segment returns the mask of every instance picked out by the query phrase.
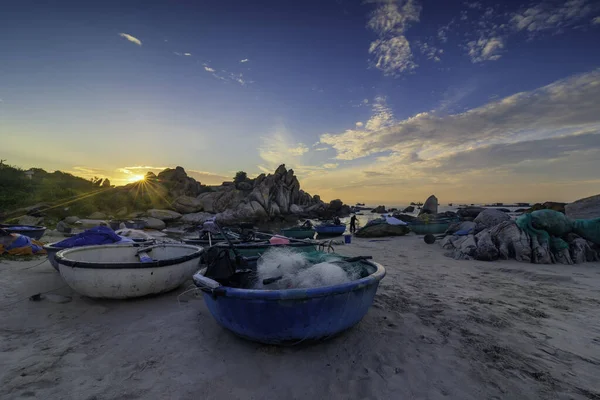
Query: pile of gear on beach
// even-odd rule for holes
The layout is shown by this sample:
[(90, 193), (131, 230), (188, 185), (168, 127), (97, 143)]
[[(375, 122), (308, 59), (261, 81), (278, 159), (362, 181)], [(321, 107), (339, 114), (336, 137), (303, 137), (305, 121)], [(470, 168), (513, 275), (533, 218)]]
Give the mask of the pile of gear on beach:
[(484, 261), (492, 261), (500, 259), (514, 259), (518, 261), (539, 264), (559, 263), (564, 264), (576, 264), (586, 262), (600, 261), (600, 218), (571, 218), (561, 212), (548, 209), (525, 213), (514, 219), (504, 212), (494, 209), (485, 209), (471, 221), (465, 221), (454, 224), (449, 227), (444, 238), (440, 242), (443, 248), (448, 250), (447, 256), (457, 259), (472, 259)]

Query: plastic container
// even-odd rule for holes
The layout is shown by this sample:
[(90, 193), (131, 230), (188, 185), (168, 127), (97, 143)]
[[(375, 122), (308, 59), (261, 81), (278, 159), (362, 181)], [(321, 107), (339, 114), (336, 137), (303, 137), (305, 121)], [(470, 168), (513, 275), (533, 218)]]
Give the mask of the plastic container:
[(291, 242), (285, 237), (284, 237), (276, 235), (277, 236), (274, 236), (268, 241), (272, 244), (288, 244)]
[(348, 234), (349, 235), (344, 235), (345, 244), (351, 244), (351, 239), (352, 235)]

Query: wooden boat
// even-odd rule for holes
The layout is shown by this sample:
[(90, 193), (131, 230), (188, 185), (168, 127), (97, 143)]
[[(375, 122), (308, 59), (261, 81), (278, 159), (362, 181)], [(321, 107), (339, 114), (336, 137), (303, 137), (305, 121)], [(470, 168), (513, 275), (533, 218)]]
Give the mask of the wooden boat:
[[(54, 246), (59, 242), (53, 242), (55, 243), (50, 243), (43, 246), (46, 251), (48, 260), (53, 267), (59, 272), (59, 265), (56, 259), (56, 254), (61, 251), (66, 249), (62, 247), (58, 247)], [(121, 244), (118, 242), (113, 244), (118, 245), (125, 245), (144, 246), (148, 246), (153, 244), (155, 240), (148, 240), (144, 239), (132, 238), (134, 242), (133, 244), (130, 242), (126, 242)]]
[[(339, 334), (357, 324), (366, 314), (372, 304), (380, 282), (385, 275), (384, 267), (372, 261), (362, 260), (351, 263), (353, 267), (361, 270), (359, 278), (343, 284), (311, 288), (272, 290), (258, 290), (253, 288), (256, 276), (246, 270), (238, 276), (218, 281), (206, 276), (207, 269), (200, 270), (193, 276), (194, 284), (203, 291), (204, 301), (217, 323), (241, 337), (254, 341), (270, 344), (296, 344), (308, 341), (323, 340)], [(244, 266), (256, 270), (256, 259)]]
[(77, 292), (87, 297), (119, 299), (138, 297), (170, 291), (178, 287), (191, 277), (199, 267), (199, 260), (203, 252), (203, 248), (195, 246), (180, 244), (162, 244), (146, 247), (119, 245), (104, 245), (77, 247), (60, 251), (56, 254), (56, 259), (59, 265), (60, 274), (68, 285)]
[(44, 233), (47, 228), (43, 226), (26, 225), (14, 224), (0, 224), (0, 228), (5, 230), (10, 233), (14, 233), (23, 235), (35, 240), (40, 240)]
[(346, 224), (340, 224), (339, 225), (333, 224), (320, 224), (314, 228), (320, 237), (331, 237), (343, 235), (346, 229)]
[(315, 230), (311, 227), (310, 228), (301, 226), (291, 228), (281, 229), (281, 234), (286, 237), (290, 238), (301, 239), (309, 239), (313, 238), (315, 234)]

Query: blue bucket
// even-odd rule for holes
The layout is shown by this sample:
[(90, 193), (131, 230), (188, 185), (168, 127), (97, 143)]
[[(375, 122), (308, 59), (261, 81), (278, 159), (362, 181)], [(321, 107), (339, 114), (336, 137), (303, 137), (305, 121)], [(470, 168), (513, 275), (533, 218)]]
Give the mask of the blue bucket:
[(345, 240), (345, 244), (349, 244), (351, 243), (351, 239), (352, 235), (346, 235), (344, 236)]

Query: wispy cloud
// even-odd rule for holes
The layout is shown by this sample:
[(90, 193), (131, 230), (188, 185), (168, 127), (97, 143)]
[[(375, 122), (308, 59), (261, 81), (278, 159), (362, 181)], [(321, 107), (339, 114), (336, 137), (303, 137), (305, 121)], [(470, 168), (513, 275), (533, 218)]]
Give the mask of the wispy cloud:
[(368, 52), (374, 56), (373, 65), (377, 68), (383, 71), (385, 75), (394, 76), (398, 76), (403, 72), (415, 69), (417, 66), (413, 60), (413, 55), (410, 44), (404, 34), (412, 22), (418, 22), (421, 10), (421, 6), (414, 0), (396, 1), (390, 0), (377, 7), (370, 17), (367, 26), (377, 34), (379, 38), (371, 43)]
[(239, 63), (245, 63), (251, 60), (247, 59), (243, 59), (239, 61), (241, 62)]
[(568, 0), (560, 4), (544, 1), (540, 3), (529, 7), (525, 7), (513, 14), (510, 20), (510, 24), (513, 29), (517, 31), (525, 31), (532, 35), (540, 32), (549, 31), (555, 33), (559, 33), (565, 28), (570, 27), (580, 22), (592, 12), (592, 7), (587, 0)]
[(185, 53), (182, 55), (187, 56), (192, 56), (192, 54), (190, 53)]
[(598, 16), (592, 19), (592, 24), (595, 25), (599, 25), (600, 23), (600, 16)]
[(118, 35), (135, 44), (139, 46), (143, 45), (142, 44), (141, 40), (133, 36), (126, 33), (119, 33)]
[(207, 66), (204, 66), (204, 69), (208, 72), (214, 73), (215, 71), (216, 70), (212, 68)]
[(364, 126), (363, 122), (358, 121), (358, 122), (355, 123), (355, 126), (358, 128), (362, 128)]
[(373, 123), (364, 131), (350, 130), (338, 135), (327, 134), (321, 135), (321, 142), (330, 145), (336, 150), (338, 159), (351, 160), (373, 154), (391, 152), (390, 157), (397, 161), (401, 160), (405, 162), (416, 153), (422, 160), (433, 160), (440, 157), (462, 151), (469, 151), (487, 145), (512, 143), (527, 140), (541, 139), (558, 136), (584, 128), (600, 126), (600, 116), (597, 106), (600, 102), (600, 69), (588, 73), (575, 76), (551, 84), (530, 92), (519, 93), (468, 111), (463, 113), (441, 116), (427, 112), (418, 114), (401, 121), (394, 121), (392, 116), (387, 114), (383, 105), (380, 110), (374, 110)]
[(469, 57), (473, 63), (477, 63), (485, 61), (498, 60), (501, 56), (500, 52), (504, 47), (504, 40), (500, 37), (493, 37), (487, 38), (483, 36), (476, 41), (470, 41), (467, 45)]
[(309, 152), (309, 148), (303, 143), (295, 142), (292, 136), (282, 124), (276, 128), (272, 134), (261, 138), (261, 143), (258, 148), (260, 156), (264, 163), (258, 167), (264, 172), (272, 172), (278, 165), (283, 164), (294, 167), (305, 164), (302, 161), (302, 156)]

